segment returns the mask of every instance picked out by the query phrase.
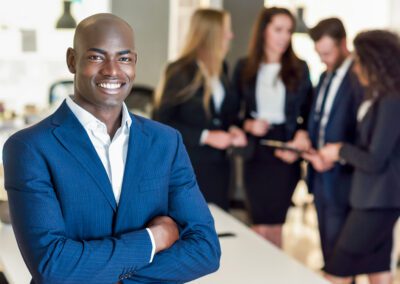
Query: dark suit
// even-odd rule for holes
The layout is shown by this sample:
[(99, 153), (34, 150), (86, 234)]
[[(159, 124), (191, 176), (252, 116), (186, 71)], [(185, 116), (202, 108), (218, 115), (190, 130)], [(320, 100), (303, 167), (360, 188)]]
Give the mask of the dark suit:
[[(321, 244), (325, 262), (330, 255), (346, 217), (349, 209), (349, 195), (353, 168), (348, 165), (342, 165), (337, 162), (332, 169), (322, 173), (316, 172), (310, 163), (308, 170), (308, 184), (309, 190), (313, 193), (318, 216)], [(325, 129), (324, 136), (325, 143), (343, 142), (347, 142), (351, 143), (355, 141), (357, 120), (357, 110), (362, 97), (362, 89), (355, 75), (352, 71), (350, 66), (343, 78), (338, 89), (334, 99)], [(321, 86), (325, 79), (326, 73), (322, 73), (315, 95), (308, 125), (309, 135), (314, 149), (318, 149), (319, 127), (320, 119), (316, 119), (316, 105)]]
[[(300, 129), (307, 129), (307, 124), (312, 98), (312, 87), (309, 75), (308, 65), (302, 61), (302, 77), (299, 85), (294, 91), (286, 90), (285, 99), (285, 118), (286, 116), (285, 126), (286, 140), (292, 139), (296, 131)], [(245, 102), (245, 118), (252, 118), (251, 113), (257, 111), (256, 98), (256, 76), (248, 83), (242, 83), (242, 75), (247, 59), (245, 58), (238, 61), (234, 71), (232, 82), (235, 90), (238, 94), (239, 98)]]
[(350, 200), (352, 208), (362, 209), (389, 208), (400, 208), (400, 127), (397, 125), (400, 120), (400, 100), (399, 96), (383, 97), (374, 104), (359, 124), (357, 141), (355, 146), (346, 143), (341, 149), (340, 156), (356, 168), (353, 176)]
[(332, 255), (327, 264), (325, 270), (332, 275), (345, 276), (390, 271), (393, 239), (393, 228), (400, 215), (400, 130), (398, 123), (400, 119), (400, 96), (397, 94), (390, 97), (382, 97), (372, 105), (358, 126), (357, 140), (355, 145), (345, 143), (339, 153), (341, 158), (354, 167), (354, 171), (350, 196), (351, 210), (348, 215)]
[[(285, 220), (287, 209), (289, 208), (292, 194), (300, 177), (300, 164), (297, 162), (291, 165), (284, 162), (274, 156), (274, 149), (263, 146), (259, 144), (260, 138), (248, 134), (250, 146), (253, 150), (247, 158), (244, 166), (244, 172), (247, 195), (250, 207), (250, 213), (255, 224), (282, 224)], [(297, 87), (293, 90), (289, 90), (286, 86), (284, 112), (286, 120), (282, 125), (276, 125), (271, 128), (265, 136), (261, 138), (285, 141), (293, 139), (295, 132), (300, 129), (305, 129), (312, 97), (312, 86), (310, 81), (308, 68), (305, 62), (302, 62), (302, 76)], [(257, 112), (256, 95), (257, 76), (247, 82), (243, 82), (243, 72), (248, 58), (245, 58), (238, 61), (234, 71), (233, 80), (234, 89), (245, 105), (245, 119), (252, 118), (252, 113)]]
[[(192, 61), (183, 65), (180, 70), (172, 75), (166, 83), (163, 93), (162, 103), (154, 115), (156, 119), (177, 129), (182, 134), (183, 140), (186, 146), (195, 171), (200, 188), (204, 195), (207, 201), (215, 203), (224, 209), (228, 209), (229, 197), (229, 164), (226, 151), (213, 148), (207, 145), (201, 145), (200, 141), (201, 135), (204, 130), (223, 130), (227, 131), (229, 127), (238, 122), (239, 105), (239, 101), (230, 90), (228, 80), (226, 75), (222, 74), (220, 78), (225, 90), (225, 96), (219, 112), (216, 111), (213, 100), (211, 97), (208, 111), (205, 111), (203, 100), (204, 96), (204, 89), (203, 85), (192, 91), (195, 93), (189, 98), (177, 103), (174, 100), (177, 93), (190, 85), (198, 72), (199, 68), (196, 62)], [(174, 67), (180, 62), (168, 65), (166, 73), (169, 74)]]
[[(5, 186), (8, 193), (13, 228), (23, 257), (35, 283), (115, 283), (119, 281), (126, 283), (179, 283), (186, 282), (215, 270), (218, 266), (220, 251), (212, 217), (200, 192), (180, 135), (175, 130), (155, 122), (133, 115), (120, 202), (118, 206), (114, 197), (112, 187), (102, 163), (84, 128), (64, 102), (54, 114), (36, 125), (16, 133), (5, 144), (3, 154), (5, 174)], [(170, 215), (180, 227), (180, 239), (170, 248), (155, 255), (153, 261), (149, 264), (152, 247), (146, 224), (156, 216)]]

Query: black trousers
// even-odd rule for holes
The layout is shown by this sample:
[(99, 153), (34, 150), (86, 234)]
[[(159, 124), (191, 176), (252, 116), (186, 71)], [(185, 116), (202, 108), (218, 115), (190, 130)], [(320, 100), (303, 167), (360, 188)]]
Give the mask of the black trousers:
[(325, 191), (321, 174), (316, 173), (314, 177), (313, 184), (314, 203), (316, 207), (321, 244), (324, 261), (325, 264), (331, 256), (334, 248), (345, 222), (350, 209), (350, 208), (347, 202), (339, 203), (336, 201), (331, 199)]

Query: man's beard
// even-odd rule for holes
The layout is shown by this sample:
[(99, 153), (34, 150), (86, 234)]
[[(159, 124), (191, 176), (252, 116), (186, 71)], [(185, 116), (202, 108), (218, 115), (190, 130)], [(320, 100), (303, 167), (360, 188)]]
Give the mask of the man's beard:
[(346, 60), (347, 56), (344, 52), (341, 52), (339, 55), (339, 56), (334, 66), (333, 70), (337, 70), (342, 64), (345, 60)]

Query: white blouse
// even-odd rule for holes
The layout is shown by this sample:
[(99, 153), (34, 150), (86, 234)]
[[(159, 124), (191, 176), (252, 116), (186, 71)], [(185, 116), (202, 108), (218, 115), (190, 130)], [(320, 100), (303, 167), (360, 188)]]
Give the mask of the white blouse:
[(212, 77), (211, 80), (211, 87), (212, 97), (216, 113), (220, 112), (222, 104), (224, 100), (225, 96), (225, 90), (223, 85), (219, 77)]
[(262, 63), (259, 68), (257, 75), (256, 86), (256, 94), (257, 116), (255, 118), (267, 120), (270, 124), (280, 124), (284, 123), (286, 119), (285, 114), (285, 103), (286, 89), (279, 75), (281, 68), (281, 63)]

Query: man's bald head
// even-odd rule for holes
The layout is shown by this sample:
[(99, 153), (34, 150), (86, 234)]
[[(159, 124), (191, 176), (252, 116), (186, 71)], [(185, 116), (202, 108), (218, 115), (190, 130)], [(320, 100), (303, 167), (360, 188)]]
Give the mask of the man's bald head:
[(77, 49), (80, 44), (90, 35), (106, 34), (111, 33), (120, 32), (128, 34), (133, 38), (133, 30), (131, 26), (124, 20), (117, 16), (109, 13), (100, 13), (88, 17), (81, 21), (78, 25), (75, 31), (74, 37), (73, 44), (74, 49)]
[(74, 76), (74, 81), (75, 89), (74, 94), (76, 102), (87, 110), (95, 113), (95, 109), (102, 111), (105, 109), (115, 109), (119, 114), (124, 100), (129, 94), (132, 87), (136, 72), (136, 63), (137, 55), (135, 50), (133, 32), (132, 28), (123, 19), (111, 14), (96, 14), (81, 21), (76, 29), (74, 37), (74, 47), (67, 50), (67, 64), (70, 71)]

